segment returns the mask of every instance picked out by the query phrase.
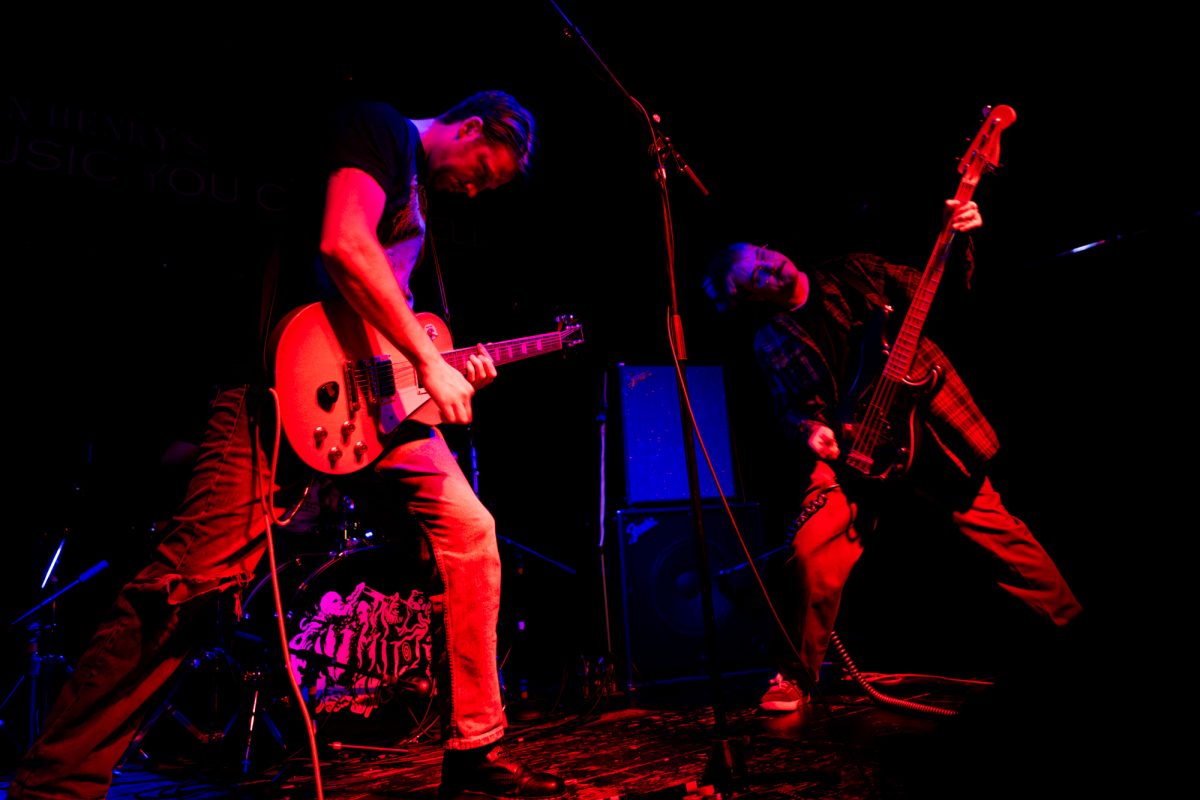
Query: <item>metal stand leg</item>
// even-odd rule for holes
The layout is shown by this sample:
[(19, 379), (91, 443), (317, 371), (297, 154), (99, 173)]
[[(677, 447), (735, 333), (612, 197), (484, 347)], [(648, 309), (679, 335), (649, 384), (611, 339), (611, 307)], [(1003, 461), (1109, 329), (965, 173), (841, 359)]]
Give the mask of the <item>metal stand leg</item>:
[[(43, 652), (46, 639), (56, 628), (55, 620), (56, 600), (71, 589), (87, 581), (108, 567), (108, 562), (100, 561), (73, 581), (43, 600), (9, 624), (15, 626), (46, 608), (49, 622), (41, 622), (35, 619), (26, 628), (30, 632), (28, 668), (26, 674), (19, 679), (0, 706), (1, 715), (8, 706), (23, 683), (28, 683), (28, 712), (24, 743), (15, 740), (5, 720), (0, 716), (0, 727), (18, 747), (22, 753), (32, 745), (41, 732), (43, 719), (48, 712), (58, 687), (48, 680), (51, 665), (66, 673), (67, 666), (62, 656)], [(59, 552), (55, 554), (43, 585), (48, 583), (62, 548), (60, 543)]]

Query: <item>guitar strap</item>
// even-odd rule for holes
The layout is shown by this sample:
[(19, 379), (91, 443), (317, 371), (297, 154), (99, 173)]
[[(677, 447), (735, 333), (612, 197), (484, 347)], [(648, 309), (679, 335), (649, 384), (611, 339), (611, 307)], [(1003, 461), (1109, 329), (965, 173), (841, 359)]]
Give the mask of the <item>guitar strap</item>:
[[(261, 350), (260, 364), (267, 370), (269, 360), (268, 345), (279, 288), (279, 278), (281, 257), (278, 246), (271, 250), (264, 267), (262, 288), (260, 299), (259, 341)], [(426, 230), (422, 250), (422, 256), (427, 252), (433, 263), (438, 286), (442, 311), (442, 318), (448, 326), (452, 320), (448, 304), (444, 278), (437, 255), (435, 241), (428, 216), (425, 194), (423, 186), (420, 191), (420, 201), (422, 214), (426, 217)]]
[(268, 257), (264, 270), (262, 291), (260, 297), (259, 343), (261, 351), (260, 363), (264, 371), (264, 375), (268, 374), (269, 368), (269, 343), (270, 329), (274, 308), (278, 293), (278, 280), (280, 265), (279, 247), (273, 247)]
[[(423, 254), (427, 249), (429, 257), (432, 261), (437, 282), (442, 310), (442, 319), (452, 331), (452, 317), (448, 303), (444, 277), (437, 254), (435, 238), (433, 234), (432, 222), (427, 212), (427, 204), (423, 186), (420, 190), (422, 211), (426, 219), (425, 241), (422, 250)], [(462, 432), (466, 438), (466, 446), (472, 466), (470, 477), (475, 492), (479, 493), (479, 471), (473, 467), (476, 461), (476, 451), (473, 425), (469, 424), (461, 427)]]
[(446, 293), (444, 277), (437, 254), (432, 222), (428, 209), (428, 202), (424, 185), (419, 185), (418, 190), (421, 213), (425, 220), (425, 230), (421, 253), (422, 257), (427, 253), (432, 260), (438, 287), (442, 311), (441, 315), (444, 322), (450, 327), (451, 321), (451, 316)]
[(964, 284), (966, 289), (970, 291), (975, 265), (975, 254), (974, 239), (968, 234), (966, 237), (966, 243), (964, 247), (964, 259), (965, 263), (964, 276)]
[(890, 306), (887, 296), (877, 289), (875, 285), (863, 275), (854, 270), (848, 269), (842, 269), (837, 273), (840, 278), (863, 297), (872, 306), (878, 310), (884, 310)]
[(444, 277), (437, 254), (435, 240), (430, 226), (427, 221), (426, 235), (426, 243), (436, 276), (442, 310), (442, 316), (448, 327), (451, 323), (451, 316), (445, 286)]
[[(890, 305), (887, 296), (880, 291), (876, 286), (863, 275), (859, 274), (853, 270), (843, 269), (838, 272), (838, 276), (866, 299), (869, 304), (880, 310), (887, 309)], [(968, 233), (965, 237), (966, 241), (963, 250), (963, 259), (965, 263), (964, 279), (966, 287), (970, 289), (975, 265), (974, 244), (973, 239)]]
[(819, 488), (817, 496), (805, 504), (789, 524), (785, 530), (786, 542), (790, 543), (794, 539), (795, 535), (812, 516), (826, 504), (828, 494), (840, 485), (835, 483)]

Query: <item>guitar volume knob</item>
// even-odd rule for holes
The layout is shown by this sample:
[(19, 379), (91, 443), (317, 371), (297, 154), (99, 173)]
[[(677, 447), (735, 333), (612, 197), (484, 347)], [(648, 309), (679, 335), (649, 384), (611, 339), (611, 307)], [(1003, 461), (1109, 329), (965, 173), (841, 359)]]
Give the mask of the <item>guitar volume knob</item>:
[(328, 433), (322, 426), (317, 426), (313, 431), (313, 438), (315, 445), (319, 448), (322, 446), (327, 437)]
[(352, 433), (356, 430), (356, 426), (354, 422), (348, 420), (341, 425), (341, 429), (342, 441), (345, 443), (349, 442)]
[(328, 454), (329, 463), (331, 467), (335, 466), (338, 461), (342, 458), (343, 452), (339, 447), (335, 446), (329, 449)]

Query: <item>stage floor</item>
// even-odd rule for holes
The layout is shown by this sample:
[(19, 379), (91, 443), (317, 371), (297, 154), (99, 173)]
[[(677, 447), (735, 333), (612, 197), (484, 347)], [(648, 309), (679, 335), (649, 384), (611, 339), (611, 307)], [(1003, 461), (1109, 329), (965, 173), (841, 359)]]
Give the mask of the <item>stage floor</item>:
[[(816, 702), (788, 714), (764, 714), (756, 705), (770, 675), (757, 671), (623, 689), (600, 685), (597, 690), (511, 704), (508, 746), (531, 766), (561, 774), (576, 800), (707, 797), (924, 800), (931, 798), (1084, 798), (1103, 791), (1104, 796), (1155, 796), (1168, 771), (1146, 762), (1143, 751), (1157, 739), (1153, 731), (1134, 725), (1113, 700), (1097, 693), (1095, 652), (1079, 652), (1053, 662), (1037, 661), (1024, 672), (994, 678), (859, 674), (860, 681), (840, 668), (823, 680)], [(230, 750), (186, 736), (172, 741), (161, 733), (143, 738), (143, 752), (124, 763), (109, 795), (110, 800), (153, 798), (315, 798), (319, 793), (307, 749), (245, 774)], [(435, 799), (442, 755), (436, 740), (436, 714), (414, 716), (402, 737), (345, 733), (344, 739), (319, 736), (322, 797), (340, 800)], [(185, 725), (157, 723), (183, 732)]]

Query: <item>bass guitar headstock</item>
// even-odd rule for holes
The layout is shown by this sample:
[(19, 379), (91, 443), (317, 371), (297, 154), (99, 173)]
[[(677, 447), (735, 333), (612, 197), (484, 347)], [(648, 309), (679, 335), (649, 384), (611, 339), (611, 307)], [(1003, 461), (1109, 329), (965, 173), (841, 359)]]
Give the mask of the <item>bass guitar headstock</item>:
[(993, 107), (985, 107), (984, 112), (986, 119), (959, 162), (958, 172), (964, 176), (963, 181), (972, 185), (976, 184), (984, 169), (993, 170), (998, 168), (1000, 156), (1000, 133), (1016, 120), (1015, 110), (1005, 104)]

